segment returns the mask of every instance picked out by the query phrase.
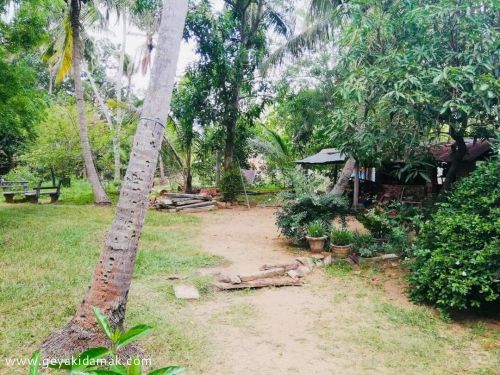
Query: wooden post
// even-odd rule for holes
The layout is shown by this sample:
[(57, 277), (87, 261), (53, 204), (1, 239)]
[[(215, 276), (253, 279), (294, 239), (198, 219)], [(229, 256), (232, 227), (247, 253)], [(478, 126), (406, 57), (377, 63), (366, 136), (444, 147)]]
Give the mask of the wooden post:
[(359, 202), (359, 169), (357, 161), (354, 168), (354, 181), (353, 200), (353, 208), (358, 208)]

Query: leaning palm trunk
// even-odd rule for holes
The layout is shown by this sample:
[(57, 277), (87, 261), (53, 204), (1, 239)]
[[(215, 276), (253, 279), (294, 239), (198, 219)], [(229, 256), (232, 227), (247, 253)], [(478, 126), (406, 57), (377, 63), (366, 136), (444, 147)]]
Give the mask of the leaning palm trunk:
[[(121, 328), (124, 322), (127, 299), (136, 257), (137, 248), (148, 207), (148, 197), (151, 190), (164, 132), (163, 122), (168, 113), (184, 23), (187, 11), (187, 0), (169, 0), (164, 5), (158, 39), (159, 41), (147, 95), (142, 113), (134, 139), (129, 163), (120, 195), (114, 220), (106, 238), (100, 258), (94, 273), (91, 285), (75, 315), (65, 328), (49, 337), (43, 344), (43, 353), (46, 358), (58, 358), (65, 357), (93, 345), (106, 345), (107, 341), (100, 332), (91, 307), (96, 306), (105, 313), (113, 326)], [(131, 353), (121, 353), (126, 356)]]
[(121, 180), (121, 163), (120, 148), (121, 150), (120, 139), (121, 127), (123, 118), (123, 114), (121, 109), (122, 91), (122, 79), (124, 72), (127, 28), (127, 12), (125, 8), (122, 18), (123, 23), (122, 34), (122, 40), (119, 58), (119, 62), (116, 77), (116, 86), (115, 84), (116, 98), (118, 103), (116, 121), (116, 126), (112, 141), (113, 141), (114, 167), (114, 180), (117, 182)]
[(111, 132), (113, 131), (113, 125), (111, 113), (106, 105), (102, 96), (89, 70), (86, 71), (90, 84), (99, 108), (106, 121)]
[(344, 193), (346, 189), (353, 172), (355, 168), (356, 162), (354, 158), (350, 157), (345, 163), (343, 168), (337, 181), (333, 187), (330, 192), (331, 194), (340, 195)]
[(87, 129), (85, 114), (85, 106), (81, 76), (81, 51), (80, 28), (80, 0), (71, 0), (71, 25), (73, 37), (73, 76), (75, 88), (75, 94), (79, 120), (79, 133), (81, 144), (87, 179), (91, 185), (93, 193), (94, 203), (100, 205), (106, 205), (111, 203), (104, 190), (98, 176), (93, 159)]

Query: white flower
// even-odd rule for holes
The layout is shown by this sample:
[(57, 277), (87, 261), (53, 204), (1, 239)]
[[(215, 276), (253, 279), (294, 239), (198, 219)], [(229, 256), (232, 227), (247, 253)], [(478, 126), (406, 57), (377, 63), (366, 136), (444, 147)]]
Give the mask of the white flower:
[(466, 273), (464, 270), (462, 273), (462, 277), (463, 275), (464, 277), (468, 275)]
[(457, 260), (455, 264), (458, 265), (460, 264), (460, 261)]

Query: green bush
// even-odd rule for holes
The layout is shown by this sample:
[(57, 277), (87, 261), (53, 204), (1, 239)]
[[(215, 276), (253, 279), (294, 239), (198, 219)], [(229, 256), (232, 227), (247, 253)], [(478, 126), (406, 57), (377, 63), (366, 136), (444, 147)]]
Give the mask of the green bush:
[(285, 201), (282, 207), (277, 213), (277, 218), (276, 223), (283, 235), (291, 240), (296, 244), (304, 245), (304, 241), (309, 223), (318, 220), (324, 223), (326, 233), (330, 232), (332, 219), (341, 218), (345, 223), (345, 217), (348, 212), (348, 204), (345, 198), (331, 194), (319, 195), (312, 193), (305, 193), (292, 198)]
[(410, 297), (417, 302), (428, 302), (445, 309), (463, 309), (484, 307), (500, 303), (500, 160), (496, 159), (482, 165), (468, 177), (459, 182), (445, 202), (440, 204), (430, 220), (426, 222), (418, 238), (415, 252), (416, 258), (411, 267), (410, 284)]
[(223, 173), (222, 180), (221, 178), (220, 188), (223, 200), (227, 202), (233, 202), (236, 200), (237, 196), (243, 188), (241, 176), (239, 168), (235, 166), (233, 166)]
[(316, 238), (321, 237), (325, 235), (324, 224), (320, 221), (314, 221), (308, 225), (308, 236)]
[(342, 246), (344, 246), (352, 244), (353, 240), (353, 233), (343, 229), (341, 230), (334, 229), (333, 231), (332, 229), (330, 236), (330, 240), (333, 245)]

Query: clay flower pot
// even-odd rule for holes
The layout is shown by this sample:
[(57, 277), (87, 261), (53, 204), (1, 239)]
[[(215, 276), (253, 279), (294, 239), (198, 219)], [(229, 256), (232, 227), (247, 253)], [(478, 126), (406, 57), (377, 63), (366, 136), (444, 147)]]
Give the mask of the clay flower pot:
[(352, 243), (348, 245), (343, 246), (337, 245), (332, 245), (331, 249), (333, 257), (338, 258), (346, 258), (351, 254), (352, 250)]
[(324, 249), (325, 244), (327, 237), (327, 236), (318, 237), (314, 237), (306, 236), (306, 238), (309, 244), (309, 247), (312, 253), (321, 253)]

